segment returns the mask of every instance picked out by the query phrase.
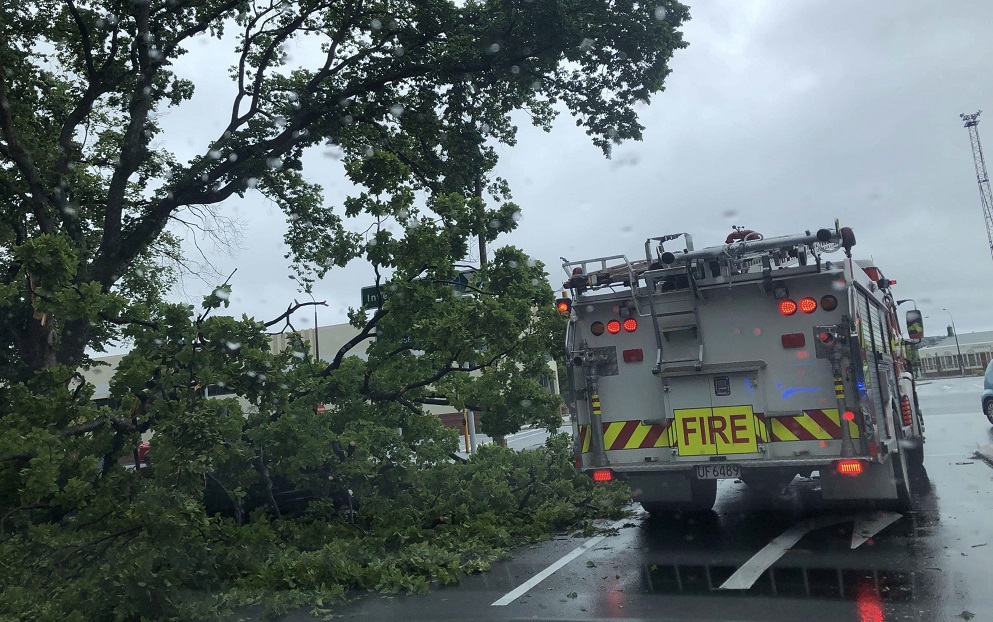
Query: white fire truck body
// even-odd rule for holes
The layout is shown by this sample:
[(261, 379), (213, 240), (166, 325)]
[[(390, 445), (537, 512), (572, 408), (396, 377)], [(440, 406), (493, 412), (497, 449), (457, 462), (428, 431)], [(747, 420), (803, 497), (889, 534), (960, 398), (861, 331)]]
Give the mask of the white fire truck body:
[[(722, 245), (695, 251), (687, 233), (647, 239), (645, 260), (629, 261), (624, 255), (564, 263), (572, 298), (566, 344), (570, 375), (567, 399), (572, 410), (577, 465), (600, 480), (621, 476), (630, 481), (634, 495), (651, 513), (712, 507), (718, 479), (739, 477), (750, 486), (778, 491), (796, 476), (819, 472), (824, 498), (890, 500), (905, 506), (910, 500), (910, 473), (923, 462), (923, 426), (889, 282), (874, 265), (850, 258), (855, 234), (836, 225), (833, 229), (768, 239), (747, 230), (738, 230)], [(825, 255), (844, 251), (830, 261)]]

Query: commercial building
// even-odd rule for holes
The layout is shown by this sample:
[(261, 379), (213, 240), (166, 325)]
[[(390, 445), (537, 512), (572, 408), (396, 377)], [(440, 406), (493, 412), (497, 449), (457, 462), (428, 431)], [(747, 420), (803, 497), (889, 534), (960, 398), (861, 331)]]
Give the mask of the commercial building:
[(921, 376), (927, 378), (945, 377), (961, 375), (981, 375), (989, 362), (993, 359), (993, 331), (985, 331), (961, 334), (956, 336), (950, 325), (945, 336), (926, 338), (918, 348), (919, 370)]

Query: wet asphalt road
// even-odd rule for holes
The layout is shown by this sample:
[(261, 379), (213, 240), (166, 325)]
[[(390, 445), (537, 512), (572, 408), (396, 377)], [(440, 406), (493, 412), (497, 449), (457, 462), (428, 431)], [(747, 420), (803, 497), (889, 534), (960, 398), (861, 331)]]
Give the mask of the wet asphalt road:
[[(921, 387), (921, 405), (926, 417), (926, 480), (918, 482), (915, 508), (855, 550), (851, 550), (852, 522), (811, 531), (759, 576), (750, 589), (729, 591), (714, 589), (777, 536), (810, 517), (852, 515), (852, 511), (825, 509), (820, 503), (816, 480), (795, 480), (783, 495), (771, 501), (754, 496), (739, 482), (722, 480), (715, 511), (696, 520), (650, 518), (644, 513), (614, 525), (612, 534), (600, 539), (564, 537), (514, 551), (514, 559), (495, 564), (491, 572), (464, 578), (459, 585), (410, 596), (365, 595), (335, 612), (346, 619), (391, 620), (635, 620), (806, 621), (993, 620), (993, 491), (993, 468), (971, 457), (978, 445), (993, 444), (993, 430), (979, 408), (980, 378), (939, 380)], [(569, 554), (574, 557), (531, 589), (502, 606), (491, 605)], [(525, 437), (540, 444), (537, 433)]]

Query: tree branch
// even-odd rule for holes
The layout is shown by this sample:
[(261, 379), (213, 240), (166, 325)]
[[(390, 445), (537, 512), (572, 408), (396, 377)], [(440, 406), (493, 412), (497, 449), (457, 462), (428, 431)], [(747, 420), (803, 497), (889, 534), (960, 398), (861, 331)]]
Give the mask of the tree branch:
[[(264, 326), (268, 328), (290, 317), (295, 312), (301, 308), (308, 306), (323, 306), (327, 307), (328, 305), (326, 301), (322, 301), (318, 302), (314, 301), (310, 302), (300, 302), (294, 301), (294, 304), (288, 306), (286, 311), (275, 319), (265, 323)], [(319, 327), (315, 326), (315, 330)]]

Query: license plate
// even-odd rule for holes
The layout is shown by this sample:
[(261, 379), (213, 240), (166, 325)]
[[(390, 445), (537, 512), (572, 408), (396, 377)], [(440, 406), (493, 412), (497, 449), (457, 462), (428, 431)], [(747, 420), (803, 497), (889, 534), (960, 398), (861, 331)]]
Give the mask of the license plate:
[(740, 477), (740, 465), (734, 464), (708, 464), (706, 465), (699, 465), (695, 467), (697, 479), (735, 479)]

